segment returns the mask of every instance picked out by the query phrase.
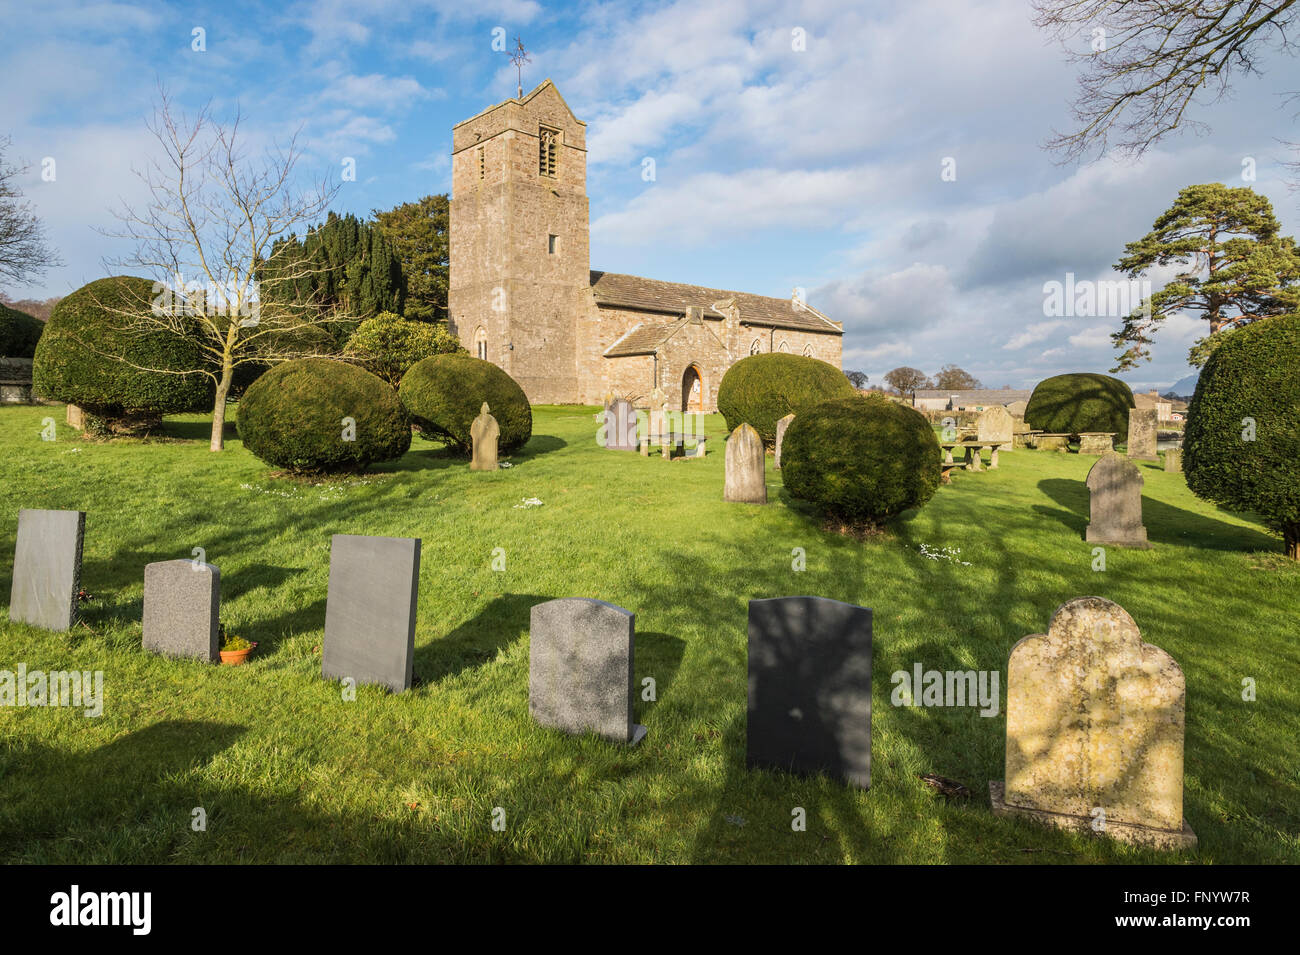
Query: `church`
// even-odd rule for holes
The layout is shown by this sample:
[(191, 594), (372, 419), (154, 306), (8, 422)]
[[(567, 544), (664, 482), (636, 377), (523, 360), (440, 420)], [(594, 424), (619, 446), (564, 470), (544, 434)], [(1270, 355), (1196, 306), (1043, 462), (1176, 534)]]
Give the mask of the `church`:
[(754, 353), (779, 352), (808, 355), (841, 368), (843, 327), (796, 297), (783, 299), (590, 269), (585, 123), (575, 117), (550, 79), (527, 94), (495, 105), (453, 127), (449, 246), (450, 250), (449, 325), (469, 353), (497, 364), (519, 383), (531, 402), (599, 404), (609, 393), (643, 407), (656, 387), (662, 390), (673, 410), (713, 412), (722, 375), (733, 363)]

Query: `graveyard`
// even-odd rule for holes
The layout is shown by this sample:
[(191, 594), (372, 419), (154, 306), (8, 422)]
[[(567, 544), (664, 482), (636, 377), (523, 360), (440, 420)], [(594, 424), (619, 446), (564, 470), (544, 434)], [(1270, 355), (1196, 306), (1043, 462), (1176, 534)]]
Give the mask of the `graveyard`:
[[(1294, 621), (1300, 606), (1300, 568), (1256, 519), (1208, 505), (1158, 459), (1099, 465), (1097, 455), (1005, 449), (995, 470), (956, 471), (927, 504), (865, 538), (836, 533), (784, 489), (783, 472), (765, 455), (764, 505), (726, 501), (722, 440), (700, 459), (607, 450), (596, 441), (595, 407), (534, 405), (531, 440), (493, 468), (418, 439), (402, 457), (349, 475), (290, 477), (254, 457), (231, 431), (224, 454), (208, 452), (209, 416), (170, 415), (158, 436), (95, 441), (66, 426), (57, 406), (0, 406), (0, 450), (8, 479), (0, 491), (0, 580), (13, 580), (20, 509), (85, 511), (77, 620), (66, 633), (14, 622), (0, 610), (0, 659), (24, 661), (27, 670), (103, 672), (102, 716), (71, 708), (0, 706), (0, 859), (8, 863), (645, 862), (1133, 864), (1300, 863), (1300, 771), (1292, 756), (1300, 725)], [(1182, 814), (1196, 844), (1160, 849), (993, 812), (1008, 768), (1008, 739), (1030, 735), (1008, 684), (1014, 647), (1016, 660), (1053, 657), (1058, 607), (1088, 595), (1120, 605), (1152, 653), (1180, 668), (1186, 695), (1166, 704), (1184, 723), (1181, 757)], [(787, 750), (756, 747), (755, 727), (772, 725), (769, 747), (800, 727), (747, 701), (747, 683), (805, 663), (823, 659), (848, 677), (855, 731), (871, 759), (838, 772), (786, 772)], [(180, 561), (191, 579), (177, 602), (197, 606), (216, 576), (191, 572), (190, 562), (219, 568), (220, 624), (258, 646), (245, 666), (225, 666), (155, 652), (142, 645), (146, 585)], [(370, 609), (401, 617), (401, 594), (415, 591), (412, 644), (400, 619), (390, 671), (344, 694), (335, 676), (357, 672), (356, 649), (330, 632), (377, 622), (326, 619), (335, 594), (385, 595)], [(899, 704), (895, 675), (923, 671), (995, 671), (1004, 677), (996, 714), (974, 705)], [(544, 688), (575, 668), (615, 672), (631, 664), (632, 712), (604, 705), (604, 723), (573, 733), (574, 714)], [(1140, 476), (1140, 540), (1125, 502), (1112, 528), (1090, 513), (1090, 487), (1115, 484), (1129, 466)], [(600, 617), (611, 633), (607, 656), (593, 663), (563, 642), (568, 612)], [(842, 603), (807, 605), (783, 646), (751, 641), (781, 610), (775, 599), (804, 594)], [(1107, 659), (1126, 659), (1137, 637), (1125, 621)], [(851, 624), (869, 637), (844, 648), (823, 637)], [(954, 799), (924, 784), (929, 773), (963, 785)], [(362, 538), (419, 539), (418, 547), (368, 544)], [(722, 415), (706, 415), (705, 432), (726, 436)], [(59, 420), (54, 441), (40, 438), (48, 416)], [(529, 646), (547, 631), (550, 657)]]

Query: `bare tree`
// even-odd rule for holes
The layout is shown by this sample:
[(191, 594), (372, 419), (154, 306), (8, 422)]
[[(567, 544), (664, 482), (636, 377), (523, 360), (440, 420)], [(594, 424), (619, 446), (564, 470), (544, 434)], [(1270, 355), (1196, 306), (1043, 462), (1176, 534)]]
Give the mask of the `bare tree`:
[[(1299, 0), (1033, 0), (1034, 23), (1055, 35), (1072, 61), (1085, 63), (1073, 112), (1078, 128), (1054, 136), (1047, 144), (1069, 162), (1113, 149), (1125, 156), (1136, 157), (1177, 129), (1205, 130), (1205, 124), (1188, 118), (1187, 111), (1201, 92), (1217, 101), (1229, 92), (1233, 79), (1259, 73), (1256, 63), (1262, 50), (1270, 46), (1293, 55), (1297, 46), (1287, 31), (1300, 13)], [(1075, 44), (1081, 35), (1089, 38), (1089, 51), (1081, 52)]]
[(56, 253), (47, 244), (44, 226), (30, 203), (23, 201), (23, 194), (15, 180), (28, 170), (29, 166), (17, 166), (6, 160), (5, 153), (12, 147), (12, 138), (0, 136), (0, 278), (19, 284), (30, 284), (35, 277), (49, 268), (63, 264)]
[(300, 357), (319, 357), (333, 354), (322, 326), (348, 318), (299, 295), (277, 294), (277, 285), (296, 290), (324, 266), (303, 256), (295, 242), (275, 243), (321, 217), (339, 188), (323, 179), (299, 189), (292, 174), (302, 154), (295, 134), (286, 146), (272, 146), (253, 159), (244, 150), (238, 113), (229, 125), (214, 121), (206, 105), (192, 120), (176, 112), (164, 90), (148, 128), (162, 146), (162, 158), (135, 172), (147, 188), (149, 199), (140, 207), (127, 206), (115, 214), (122, 227), (108, 234), (134, 242), (134, 253), (109, 264), (144, 271), (155, 279), (155, 297), (145, 308), (136, 302), (124, 317), (142, 334), (165, 332), (199, 340), (205, 365), (186, 373), (207, 375), (216, 385), (210, 449), (223, 450), (226, 404), (236, 369), (243, 365), (273, 363)]

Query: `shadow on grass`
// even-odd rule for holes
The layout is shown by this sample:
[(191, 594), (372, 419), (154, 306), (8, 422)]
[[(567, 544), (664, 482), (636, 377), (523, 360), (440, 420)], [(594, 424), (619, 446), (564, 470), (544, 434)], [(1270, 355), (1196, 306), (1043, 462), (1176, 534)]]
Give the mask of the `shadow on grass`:
[[(1278, 541), (1250, 527), (1232, 524), (1183, 509), (1145, 495), (1142, 499), (1143, 522), (1150, 542), (1193, 546), (1208, 550), (1241, 551), (1279, 549)], [(1082, 537), (1089, 522), (1090, 508), (1090, 494), (1084, 482), (1065, 479), (1045, 479), (1038, 482), (1038, 489), (1066, 509), (1062, 511), (1040, 506), (1034, 506), (1035, 512), (1058, 521)]]
[(505, 594), (490, 601), (479, 613), (444, 636), (415, 648), (413, 669), (416, 685), (433, 684), (456, 676), (495, 660), (501, 650), (528, 632), (532, 606), (554, 598), (544, 596), (521, 594)]

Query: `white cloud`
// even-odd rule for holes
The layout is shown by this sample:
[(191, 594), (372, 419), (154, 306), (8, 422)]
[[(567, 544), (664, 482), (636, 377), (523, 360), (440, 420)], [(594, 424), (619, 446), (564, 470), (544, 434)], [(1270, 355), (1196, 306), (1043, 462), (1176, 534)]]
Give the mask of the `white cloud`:
[(1022, 348), (1046, 340), (1053, 332), (1067, 324), (1063, 321), (1047, 321), (1033, 324), (1026, 327), (1015, 335), (1002, 346), (1005, 350), (1012, 350)]

